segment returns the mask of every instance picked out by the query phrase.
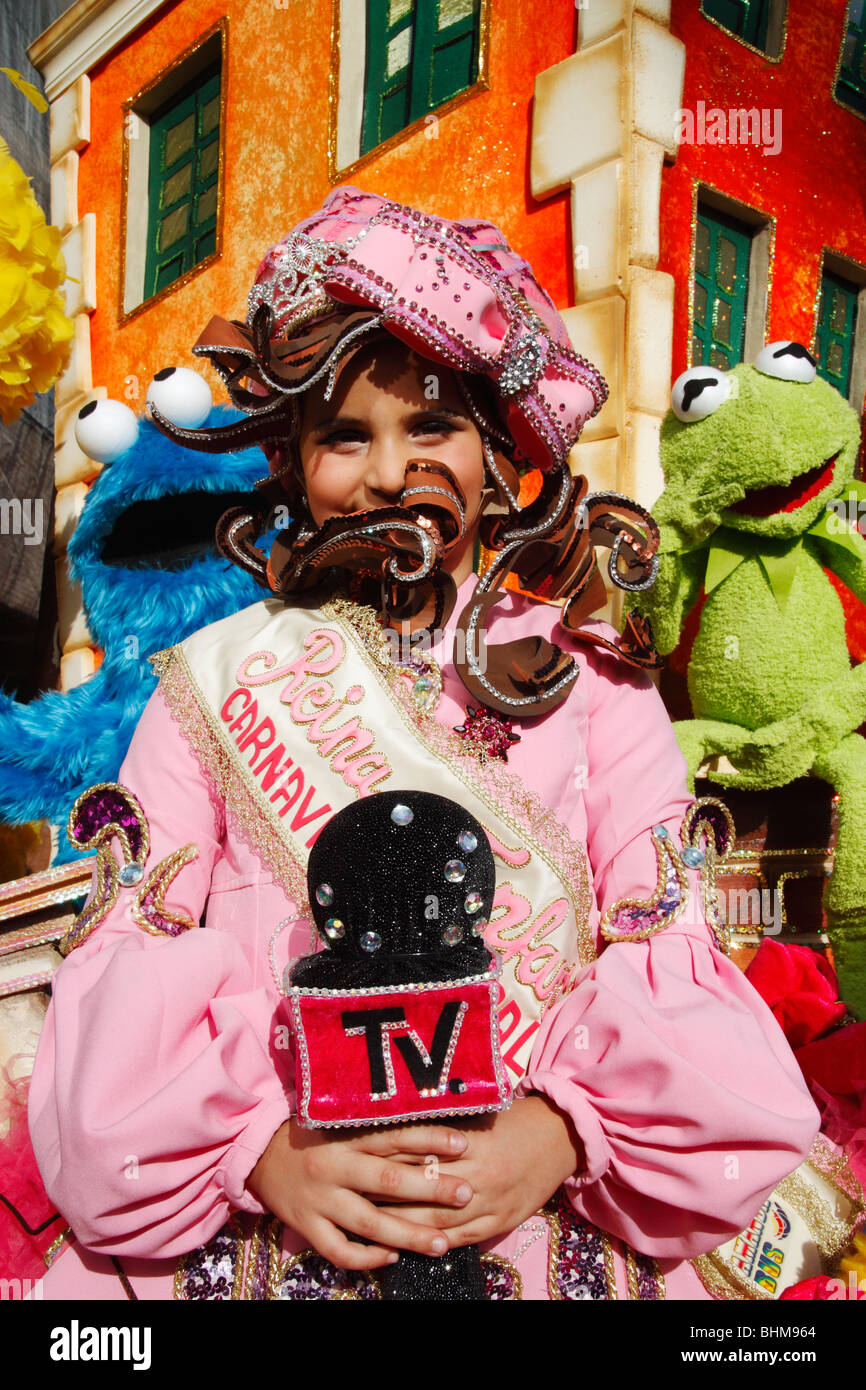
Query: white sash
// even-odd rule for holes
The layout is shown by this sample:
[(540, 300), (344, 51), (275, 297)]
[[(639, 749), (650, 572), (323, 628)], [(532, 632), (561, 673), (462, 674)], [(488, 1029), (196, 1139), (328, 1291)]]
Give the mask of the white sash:
[(164, 695), (195, 752), (251, 844), (302, 912), (307, 908), (306, 863), (310, 846), (331, 816), (355, 798), (388, 789), (430, 791), (461, 803), (486, 829), (497, 864), (497, 892), (484, 940), (500, 958), (503, 993), (499, 1015), (503, 1059), (516, 1078), (524, 1074), (543, 1011), (572, 988), (576, 971), (596, 955), (588, 924), (591, 899), (585, 852), (537, 796), (495, 759), (482, 765), (455, 733), (415, 709), (406, 677), (388, 661), (373, 611), (339, 599), (313, 609), (269, 599), (199, 631), (180, 645), (152, 658)]

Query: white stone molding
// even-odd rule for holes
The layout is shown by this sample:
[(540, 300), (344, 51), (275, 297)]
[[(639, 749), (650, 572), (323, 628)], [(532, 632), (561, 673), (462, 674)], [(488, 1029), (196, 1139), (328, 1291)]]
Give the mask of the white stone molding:
[(75, 529), (88, 493), (88, 486), (81, 481), (58, 489), (55, 499), (55, 525), (54, 534), (56, 555), (65, 554), (70, 539)]
[(72, 226), (62, 239), (62, 249), (66, 264), (67, 278), (64, 287), (67, 314), (73, 318), (82, 314), (88, 315), (96, 309), (96, 214), (90, 212)]
[(339, 85), (336, 122), (336, 165), (338, 170), (346, 169), (361, 156), (367, 31), (365, 6), (358, 4), (356, 0), (339, 0)]
[(660, 187), (664, 159), (676, 157), (677, 113), (682, 104), (685, 46), (669, 32), (670, 0), (578, 0), (578, 50), (536, 77), (530, 167), (532, 194), (540, 199), (570, 186), (576, 304), (563, 314), (576, 348), (596, 363), (608, 381), (610, 396), (604, 408), (586, 427), (570, 458), (575, 469), (588, 475), (591, 491), (614, 488), (650, 506), (663, 488), (658, 455), (659, 426), (669, 404), (673, 323), (673, 279), (658, 271)]
[(51, 221), (60, 229), (67, 276), (63, 287), (66, 311), (74, 324), (70, 362), (55, 386), (55, 507), (56, 575), (61, 653), (60, 688), (66, 691), (89, 677), (98, 667), (78, 589), (69, 578), (66, 549), (87, 493), (87, 485), (100, 472), (100, 466), (86, 456), (75, 441), (74, 427), (78, 412), (89, 400), (106, 398), (106, 388), (93, 389), (91, 356), (90, 315), (97, 306), (96, 277), (96, 214), (90, 211), (80, 218), (78, 208), (78, 154), (90, 142), (90, 81), (86, 70), (95, 61), (66, 63), (72, 48), (91, 25), (87, 51), (91, 52), (94, 26), (114, 7), (78, 0), (29, 50), (35, 66), (43, 73), (50, 105), (50, 171)]
[(49, 154), (52, 166), (68, 152), (80, 150), (90, 142), (90, 79), (83, 74), (74, 84), (65, 89), (53, 99), (49, 98), (50, 104), (49, 121), (50, 125)]
[(65, 692), (83, 683), (93, 675), (98, 668), (95, 651), (91, 646), (78, 648), (61, 656), (60, 669), (60, 689)]
[(52, 102), (131, 35), (143, 22), (167, 4), (169, 0), (78, 0), (29, 46), (28, 54), (32, 63), (43, 76), (48, 101)]

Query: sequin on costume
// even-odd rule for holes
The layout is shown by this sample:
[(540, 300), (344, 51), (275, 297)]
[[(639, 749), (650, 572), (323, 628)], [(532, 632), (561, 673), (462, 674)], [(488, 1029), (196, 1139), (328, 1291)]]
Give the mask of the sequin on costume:
[[(97, 850), (94, 889), (60, 944), (61, 954), (66, 955), (85, 940), (106, 917), (116, 902), (121, 886), (132, 887), (141, 880), (150, 847), (148, 823), (139, 801), (128, 789), (117, 783), (95, 784), (77, 798), (71, 810), (67, 825), (67, 837), (76, 850)], [(113, 839), (119, 841), (123, 862), (120, 869), (110, 846)]]
[[(174, 1298), (185, 1300), (246, 1300), (257, 1301), (380, 1300), (381, 1288), (374, 1272), (339, 1269), (310, 1248), (283, 1258), (280, 1248), (282, 1226), (277, 1218), (266, 1216), (257, 1219), (245, 1263), (245, 1240), (240, 1221), (234, 1217), (209, 1243), (178, 1260)], [(664, 1299), (664, 1280), (654, 1259), (633, 1252), (578, 1217), (561, 1187), (540, 1214), (548, 1241), (547, 1293), (555, 1301), (604, 1301), (617, 1297), (612, 1257), (613, 1245), (625, 1259), (630, 1300), (653, 1301)], [(511, 1259), (489, 1252), (481, 1256), (487, 1301), (523, 1301), (524, 1280), (516, 1265), (521, 1253)]]
[(205, 1245), (184, 1255), (178, 1262), (175, 1278), (174, 1298), (185, 1301), (225, 1301), (239, 1299), (244, 1269), (244, 1239), (239, 1223), (233, 1218)]
[(520, 740), (521, 736), (512, 732), (512, 721), (496, 711), (485, 707), (478, 707), (467, 705), (466, 717), (463, 725), (454, 729), (464, 741), (466, 746), (482, 763), (491, 758), (496, 758), (506, 762), (509, 748)]
[(684, 816), (680, 830), (683, 861), (691, 866), (700, 868), (702, 903), (705, 919), (712, 929), (718, 948), (729, 956), (731, 933), (720, 910), (716, 881), (724, 861), (734, 848), (736, 833), (732, 816), (727, 806), (718, 798), (704, 797), (693, 802)]
[(644, 940), (667, 927), (684, 909), (688, 896), (688, 884), (683, 860), (677, 851), (666, 828), (660, 825), (652, 828), (652, 837), (658, 864), (658, 880), (655, 892), (649, 899), (627, 898), (621, 899), (611, 905), (603, 916), (600, 929), (605, 939), (614, 942), (630, 942)]
[(167, 856), (155, 867), (137, 893), (132, 906), (132, 915), (137, 924), (150, 934), (176, 936), (182, 932), (196, 927), (197, 923), (183, 913), (174, 913), (165, 907), (165, 895), (181, 869), (198, 857), (198, 850), (192, 843)]

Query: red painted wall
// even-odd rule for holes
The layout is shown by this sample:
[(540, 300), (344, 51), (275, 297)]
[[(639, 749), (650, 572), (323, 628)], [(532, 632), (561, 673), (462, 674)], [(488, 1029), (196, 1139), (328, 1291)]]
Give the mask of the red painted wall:
[(662, 180), (660, 268), (676, 277), (673, 378), (687, 366), (692, 190), (695, 180), (708, 182), (731, 196), (777, 218), (775, 260), (771, 275), (770, 309), (765, 342), (788, 338), (810, 345), (813, 339), (815, 303), (824, 246), (866, 266), (866, 120), (839, 105), (832, 97), (837, 60), (845, 26), (846, 0), (788, 0), (787, 38), (780, 62), (770, 62), (703, 17), (697, 0), (672, 0), (671, 31), (687, 45), (683, 108), (695, 111), (699, 100), (721, 109), (758, 107), (781, 112), (782, 150), (775, 157), (752, 145), (681, 144), (675, 163), (665, 167)]

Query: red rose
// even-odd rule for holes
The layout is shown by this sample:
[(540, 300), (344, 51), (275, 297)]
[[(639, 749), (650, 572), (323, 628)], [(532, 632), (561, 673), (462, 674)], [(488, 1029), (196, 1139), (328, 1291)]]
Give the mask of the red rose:
[(853, 1298), (858, 1300), (866, 1298), (866, 1291), (859, 1289), (853, 1290), (843, 1278), (831, 1278), (823, 1275), (807, 1279), (786, 1289), (780, 1296), (779, 1301), (794, 1301), (801, 1300), (820, 1301)]
[(823, 956), (810, 948), (797, 945), (784, 945), (765, 938), (747, 970), (746, 976), (771, 1009), (791, 1045), (795, 1049), (822, 1036), (841, 1021), (846, 1013), (846, 1006), (838, 997), (838, 983), (834, 970)]

